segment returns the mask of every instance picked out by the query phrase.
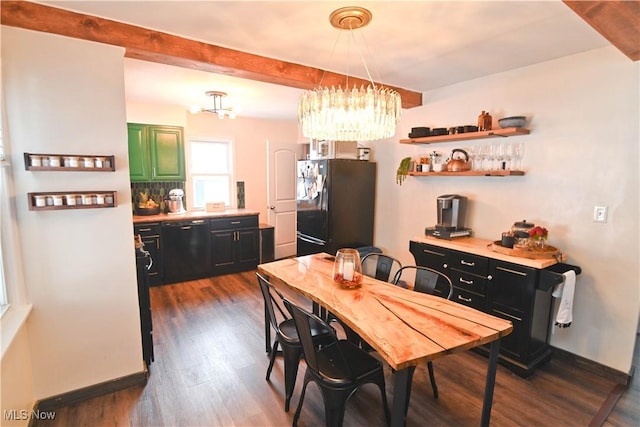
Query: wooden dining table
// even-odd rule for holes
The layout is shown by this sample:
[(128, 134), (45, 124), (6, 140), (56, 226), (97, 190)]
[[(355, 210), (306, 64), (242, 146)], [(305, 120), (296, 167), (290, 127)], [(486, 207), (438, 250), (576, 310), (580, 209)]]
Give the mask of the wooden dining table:
[[(481, 420), (482, 427), (489, 425), (498, 358), (500, 338), (512, 332), (513, 326), (510, 322), (443, 298), (413, 291), (365, 276), (361, 286), (355, 289), (347, 289), (334, 282), (332, 276), (334, 257), (325, 253), (285, 259), (259, 265), (258, 270), (275, 286), (297, 292), (312, 301), (316, 305), (330, 312), (367, 342), (392, 369), (394, 382), (391, 421), (391, 426), (405, 426), (409, 404), (413, 374), (417, 365), (454, 353), (464, 351), (486, 344), (490, 347)], [(265, 332), (269, 334), (269, 327), (265, 324)]]

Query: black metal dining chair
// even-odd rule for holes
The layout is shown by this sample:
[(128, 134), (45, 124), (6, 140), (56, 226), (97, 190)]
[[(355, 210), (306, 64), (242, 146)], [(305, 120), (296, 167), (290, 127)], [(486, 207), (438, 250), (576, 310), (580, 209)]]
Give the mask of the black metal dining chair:
[[(417, 266), (406, 266), (399, 269), (396, 273), (392, 281), (395, 285), (413, 289), (415, 291), (440, 296), (446, 299), (451, 299), (453, 288), (451, 279), (443, 273), (427, 267)], [(438, 389), (436, 384), (432, 360), (427, 363), (430, 380), (433, 391), (434, 399), (438, 399)]]
[(362, 258), (361, 262), (364, 275), (383, 281), (388, 282), (392, 281), (395, 274), (402, 266), (401, 262), (392, 256), (380, 253), (369, 253)]
[(342, 427), (347, 402), (360, 386), (369, 383), (376, 384), (380, 389), (386, 423), (390, 423), (390, 415), (386, 395), (383, 368), (381, 362), (368, 353), (347, 340), (339, 340), (334, 333), (331, 342), (320, 347), (314, 345), (313, 334), (314, 325), (325, 322), (313, 314), (308, 312), (285, 299), (284, 304), (293, 317), (302, 346), (307, 368), (306, 368), (303, 387), (293, 421), (293, 426), (297, 425), (302, 407), (307, 386), (309, 382), (314, 381), (321, 390), (325, 409), (325, 423), (327, 427)]
[[(271, 326), (275, 331), (275, 339), (271, 349), (270, 360), (265, 379), (269, 381), (278, 351), (278, 347), (281, 347), (284, 360), (285, 394), (285, 402), (284, 409), (288, 412), (296, 380), (299, 362), (303, 354), (302, 347), (293, 319), (285, 313), (279, 302), (283, 300), (282, 294), (266, 279), (258, 273), (256, 273), (265, 304), (265, 312)], [(310, 332), (314, 345), (318, 345), (324, 342), (328, 342), (333, 334), (333, 329), (324, 323), (314, 323), (311, 327)]]

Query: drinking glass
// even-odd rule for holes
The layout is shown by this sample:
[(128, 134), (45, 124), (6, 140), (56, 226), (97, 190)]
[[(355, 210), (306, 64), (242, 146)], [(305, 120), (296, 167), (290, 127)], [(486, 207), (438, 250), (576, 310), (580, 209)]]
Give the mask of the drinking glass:
[(495, 154), (496, 166), (496, 170), (501, 170), (505, 169), (505, 165), (504, 164), (506, 157), (506, 149), (505, 144), (499, 143), (501, 144), (495, 144)]
[(495, 170), (496, 168), (497, 152), (497, 144), (489, 144), (488, 153), (489, 166), (488, 170)]
[(514, 159), (514, 155), (515, 145), (512, 143), (510, 143), (506, 145), (505, 161), (506, 166), (505, 169), (510, 170), (514, 170), (514, 165), (513, 163)]
[(476, 170), (477, 157), (476, 148), (472, 146), (468, 146), (470, 147), (465, 147), (463, 148), (466, 153), (467, 153), (468, 157), (468, 161), (471, 166), (471, 170)]
[(482, 144), (478, 146), (477, 151), (476, 157), (478, 158), (478, 170), (487, 170), (486, 163), (485, 165), (485, 160), (487, 160), (488, 152), (487, 144)]
[(524, 143), (518, 142), (520, 143), (514, 143), (514, 158), (516, 162), (517, 171), (518, 170), (522, 170), (521, 163), (523, 157), (525, 146), (524, 148)]

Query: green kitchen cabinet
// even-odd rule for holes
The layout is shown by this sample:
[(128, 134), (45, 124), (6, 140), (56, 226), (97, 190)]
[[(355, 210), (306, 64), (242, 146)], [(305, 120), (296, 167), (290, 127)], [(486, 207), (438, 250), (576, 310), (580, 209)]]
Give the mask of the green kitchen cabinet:
[(128, 140), (130, 175), (131, 182), (163, 181), (186, 181), (185, 169), (183, 128), (174, 126), (152, 125), (128, 123)]

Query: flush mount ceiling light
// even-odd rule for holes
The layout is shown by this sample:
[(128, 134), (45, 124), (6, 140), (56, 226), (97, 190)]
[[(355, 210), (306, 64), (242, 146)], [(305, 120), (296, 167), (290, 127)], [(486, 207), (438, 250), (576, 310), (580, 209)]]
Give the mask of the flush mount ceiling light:
[(203, 112), (217, 114), (220, 119), (224, 119), (226, 117), (233, 119), (237, 116), (231, 107), (223, 107), (222, 101), (227, 95), (227, 93), (218, 91), (208, 91), (204, 93), (211, 98), (211, 99), (208, 105), (204, 107), (200, 107), (196, 106), (191, 108), (191, 112), (195, 114), (196, 113)]
[[(393, 137), (401, 112), (401, 99), (398, 92), (389, 88), (384, 88), (374, 83), (362, 53), (359, 52), (370, 83), (366, 88), (362, 86), (349, 89), (349, 74), (344, 88), (322, 87), (322, 80), (319, 87), (305, 92), (300, 98), (298, 108), (298, 117), (304, 136), (311, 139), (341, 141), (367, 141)], [(354, 31), (367, 25), (373, 19), (370, 10), (359, 7), (345, 7), (333, 11), (329, 18), (332, 26), (340, 30), (348, 30), (350, 41), (354, 36)]]

